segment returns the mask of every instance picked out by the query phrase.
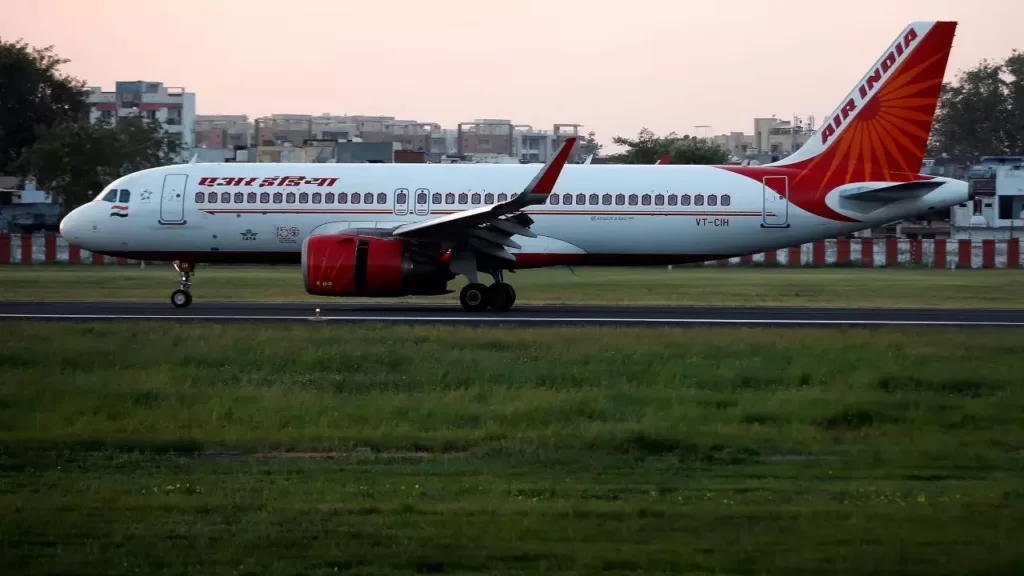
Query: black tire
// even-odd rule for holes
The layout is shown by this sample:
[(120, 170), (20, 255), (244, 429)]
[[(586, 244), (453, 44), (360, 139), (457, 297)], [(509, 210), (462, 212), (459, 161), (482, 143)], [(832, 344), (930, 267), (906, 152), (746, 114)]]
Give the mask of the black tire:
[(510, 285), (502, 282), (498, 282), (488, 287), (486, 296), (488, 305), (492, 310), (499, 312), (506, 312), (511, 308), (515, 301), (515, 291)]
[(478, 312), (486, 310), (487, 306), (487, 287), (480, 283), (469, 283), (460, 291), (460, 303), (466, 311), (473, 312)]
[(178, 289), (174, 291), (171, 296), (171, 302), (174, 307), (179, 308), (184, 308), (189, 306), (193, 300), (190, 292)]

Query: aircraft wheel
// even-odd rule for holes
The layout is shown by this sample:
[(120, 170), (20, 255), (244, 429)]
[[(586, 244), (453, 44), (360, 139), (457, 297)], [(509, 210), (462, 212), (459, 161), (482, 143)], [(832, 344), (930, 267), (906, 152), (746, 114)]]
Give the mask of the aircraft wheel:
[(484, 311), (487, 307), (487, 287), (480, 283), (469, 283), (460, 291), (460, 303), (466, 311), (473, 312), (477, 312)]
[(171, 302), (174, 307), (179, 308), (188, 307), (192, 301), (192, 295), (187, 291), (178, 289), (174, 291), (171, 296)]
[(509, 310), (515, 302), (516, 294), (512, 286), (503, 282), (497, 282), (488, 287), (486, 297), (488, 306), (492, 309), (499, 312), (505, 312)]

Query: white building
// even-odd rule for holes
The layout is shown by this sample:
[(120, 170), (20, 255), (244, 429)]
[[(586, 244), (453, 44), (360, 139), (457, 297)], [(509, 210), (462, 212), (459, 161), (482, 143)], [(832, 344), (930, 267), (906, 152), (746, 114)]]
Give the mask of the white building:
[(95, 122), (101, 120), (116, 122), (120, 118), (136, 116), (143, 116), (159, 121), (168, 133), (179, 142), (184, 157), (195, 147), (196, 102), (194, 93), (186, 92), (184, 88), (176, 87), (166, 87), (163, 83), (142, 81), (116, 82), (114, 91), (104, 91), (99, 87), (90, 87), (88, 101), (90, 108), (90, 119)]
[(1024, 157), (991, 157), (982, 159), (982, 164), (969, 170), (967, 176), (968, 183), (977, 195), (974, 200), (951, 208), (951, 237), (955, 239), (1004, 239), (1024, 236)]

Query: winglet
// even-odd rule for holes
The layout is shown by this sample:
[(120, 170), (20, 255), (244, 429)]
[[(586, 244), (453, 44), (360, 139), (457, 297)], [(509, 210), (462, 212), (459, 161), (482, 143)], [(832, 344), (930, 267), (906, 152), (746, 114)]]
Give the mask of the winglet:
[(666, 154), (659, 158), (659, 160), (654, 164), (659, 165), (663, 165), (668, 164), (670, 157), (670, 156)]
[(538, 173), (518, 198), (522, 198), (524, 204), (529, 205), (546, 203), (548, 195), (552, 192), (556, 182), (576, 143), (578, 137), (568, 137), (553, 156)]

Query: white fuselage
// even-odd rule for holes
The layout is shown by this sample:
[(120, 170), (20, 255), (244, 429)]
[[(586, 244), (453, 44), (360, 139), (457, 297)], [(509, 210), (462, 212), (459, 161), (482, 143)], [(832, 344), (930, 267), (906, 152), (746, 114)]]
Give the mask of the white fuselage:
[[(521, 192), (541, 168), (537, 165), (327, 164), (227, 163), (175, 165), (146, 170), (118, 179), (93, 201), (76, 209), (62, 222), (61, 233), (71, 242), (93, 252), (154, 260), (223, 261), (237, 262), (298, 261), (303, 239), (313, 234), (336, 233), (349, 228), (390, 228), (482, 206)], [(968, 198), (966, 182), (938, 178), (942, 185), (927, 195), (884, 205), (873, 211), (854, 213), (842, 210), (835, 191), (825, 191), (829, 206), (860, 221), (844, 222), (813, 215), (753, 178), (710, 166), (570, 165), (564, 167), (548, 203), (524, 209), (535, 222), (530, 228), (538, 238), (514, 238), (523, 248), (511, 251), (523, 260), (519, 267), (561, 264), (561, 260), (616, 264), (689, 262), (764, 251), (843, 234), (965, 202)], [(113, 202), (103, 200), (110, 190), (128, 190), (130, 194), (117, 193)]]

